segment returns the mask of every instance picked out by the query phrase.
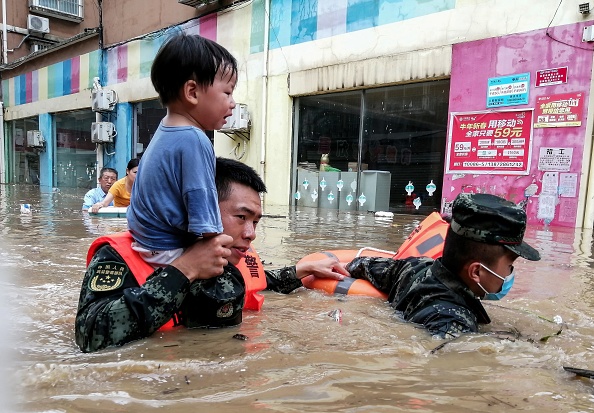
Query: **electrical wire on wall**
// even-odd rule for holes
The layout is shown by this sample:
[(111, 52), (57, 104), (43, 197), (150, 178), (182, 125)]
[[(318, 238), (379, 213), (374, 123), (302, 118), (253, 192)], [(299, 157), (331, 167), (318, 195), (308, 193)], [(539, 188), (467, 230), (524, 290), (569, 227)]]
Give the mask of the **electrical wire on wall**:
[(556, 38), (550, 33), (550, 29), (551, 25), (555, 18), (563, 1), (564, 0), (560, 0), (560, 1), (551, 20), (548, 25), (545, 32), (545, 35), (552, 40), (561, 44), (575, 48), (584, 50), (593, 51), (594, 51), (594, 47), (583, 47), (573, 44), (571, 44), (567, 42), (560, 39)]
[(112, 146), (112, 150), (110, 151), (107, 143), (105, 143), (104, 150), (105, 152), (103, 153), (107, 156), (111, 157), (115, 155), (116, 154), (115, 143), (111, 143), (110, 146)]
[(245, 155), (247, 148), (247, 141), (244, 139), (242, 139), (243, 143), (243, 150), (240, 155), (239, 152), (239, 148), (241, 147), (241, 143), (239, 142), (238, 141), (231, 152), (229, 152), (229, 155), (233, 154), (234, 155), (236, 160), (241, 160)]

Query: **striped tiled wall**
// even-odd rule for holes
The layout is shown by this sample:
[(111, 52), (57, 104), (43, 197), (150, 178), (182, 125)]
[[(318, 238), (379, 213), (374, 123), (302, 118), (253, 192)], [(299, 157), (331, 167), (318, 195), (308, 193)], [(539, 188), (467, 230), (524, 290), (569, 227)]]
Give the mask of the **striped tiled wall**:
[[(368, 28), (451, 9), (456, 5), (454, 0), (271, 0), (270, 15), (270, 48), (278, 48)], [(4, 105), (13, 106), (76, 93), (92, 87), (93, 78), (99, 76), (100, 54), (98, 50), (3, 81)], [(103, 85), (110, 85), (148, 77), (153, 58), (170, 31), (181, 30), (217, 40), (217, 13), (209, 16), (188, 22), (167, 32), (154, 34), (105, 50), (103, 62)], [(252, 4), (250, 52), (257, 53), (263, 50), (264, 26), (268, 20), (264, 8), (264, 0), (254, 0)]]
[[(3, 101), (6, 106), (13, 106), (35, 102), (76, 93), (92, 88), (93, 78), (99, 76), (100, 53), (99, 50), (79, 56), (2, 81), (3, 95)], [(166, 32), (113, 47), (106, 50), (104, 55), (105, 59), (103, 65), (105, 77), (103, 82), (105, 86), (142, 78), (149, 76), (152, 62), (156, 53), (169, 34), (174, 30), (182, 30), (188, 33), (198, 34), (216, 41), (217, 19), (216, 14), (186, 24)]]
[[(271, 0), (270, 7), (270, 33), (269, 48), (274, 49), (374, 27), (453, 9), (457, 0)], [(265, 14), (264, 9), (264, 0), (254, 0), (252, 7), (251, 53), (263, 51)]]
[(79, 92), (92, 86), (93, 78), (97, 76), (99, 65), (99, 52), (96, 51), (79, 56), (12, 78), (2, 81), (4, 103), (7, 107), (44, 100)]

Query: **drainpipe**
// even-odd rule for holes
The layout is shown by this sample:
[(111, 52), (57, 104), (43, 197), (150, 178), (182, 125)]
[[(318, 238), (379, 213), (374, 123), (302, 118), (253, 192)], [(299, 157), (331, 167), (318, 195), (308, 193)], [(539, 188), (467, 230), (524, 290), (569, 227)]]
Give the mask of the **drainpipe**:
[[(95, 84), (95, 88), (100, 89), (104, 83), (103, 70), (103, 48), (104, 46), (103, 19), (102, 0), (98, 0), (99, 14), (99, 61), (98, 70), (99, 70), (97, 82)], [(96, 173), (98, 178), (99, 176), (100, 170), (104, 167), (104, 149), (103, 144), (96, 144)], [(96, 122), (100, 122), (102, 119), (100, 112), (96, 112)]]
[(3, 57), (2, 62), (4, 65), (8, 63), (7, 54), (8, 51), (7, 46), (7, 25), (6, 20), (7, 22), (6, 11), (6, 0), (2, 0), (2, 11), (3, 35), (2, 33), (3, 41)]
[(4, 124), (4, 106), (2, 100), (2, 93), (0, 93), (0, 183), (7, 183), (5, 171), (6, 164), (5, 163), (5, 138), (4, 133), (5, 135)]
[(261, 134), (260, 163), (260, 170), (259, 172), (262, 179), (265, 183), (266, 150), (267, 119), (267, 97), (268, 89), (267, 85), (268, 81), (269, 55), (269, 27), (270, 21), (269, 17), (270, 13), (270, 0), (266, 0), (264, 5), (265, 9), (264, 41), (264, 62), (263, 66), (262, 89), (261, 118), (262, 131)]
[[(96, 143), (96, 168), (95, 168), (97, 176), (98, 177), (101, 170), (104, 166), (104, 151), (103, 144), (99, 143)], [(101, 122), (102, 120), (101, 114), (100, 112), (96, 112), (96, 122)], [(97, 185), (99, 185), (98, 182)]]
[[(5, 153), (4, 148), (5, 144), (4, 117), (3, 93), (1, 84), (0, 82), (0, 183), (7, 183), (5, 173)], [(6, 0), (2, 0), (2, 25), (3, 23), (2, 36), (3, 41), (2, 48), (3, 53), (2, 56), (2, 62), (5, 66), (8, 62), (7, 53), (7, 28), (6, 5)]]

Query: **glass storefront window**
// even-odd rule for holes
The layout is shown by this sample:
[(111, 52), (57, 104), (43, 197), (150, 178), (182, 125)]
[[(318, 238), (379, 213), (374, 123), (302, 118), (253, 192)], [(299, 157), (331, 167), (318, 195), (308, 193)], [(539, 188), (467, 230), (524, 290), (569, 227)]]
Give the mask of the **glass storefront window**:
[[(449, 80), (443, 80), (348, 92), (297, 98), (296, 131), (296, 165), (294, 198), (297, 204), (312, 206), (311, 200), (300, 201), (302, 193), (320, 198), (312, 202), (317, 206), (367, 210), (356, 202), (362, 194), (379, 199), (385, 197), (385, 205), (390, 211), (404, 213), (419, 211), (426, 214), (440, 209), (441, 187), (444, 166), (449, 94)], [(334, 179), (331, 175), (310, 174), (320, 170), (323, 154), (327, 154), (331, 172), (341, 171), (341, 175), (336, 177), (341, 187), (348, 191), (355, 188), (351, 202), (348, 208), (344, 204), (345, 199), (340, 199), (341, 207), (325, 194), (320, 185), (315, 194), (302, 183), (308, 184), (311, 178), (319, 180), (318, 184), (327, 185)], [(356, 184), (351, 175), (345, 172), (357, 172)], [(409, 182), (415, 187), (408, 195), (407, 188)], [(368, 194), (363, 194), (363, 184), (368, 185)], [(333, 181), (330, 187), (337, 191), (336, 185)]]
[(329, 164), (334, 167), (345, 171), (348, 166), (349, 162), (357, 163), (358, 159), (359, 136), (361, 109), (361, 92), (352, 92), (330, 95), (322, 95), (300, 98), (299, 115), (299, 129), (297, 141), (298, 166), (307, 167), (318, 169), (322, 154), (329, 154)]
[(27, 132), (33, 130), (39, 130), (39, 123), (37, 117), (14, 120), (8, 123), (8, 138), (11, 143), (10, 148), (13, 156), (9, 156), (8, 169), (8, 174), (10, 182), (17, 183), (32, 184), (39, 185), (39, 153), (37, 149), (27, 147)]
[[(391, 173), (390, 197), (390, 208), (395, 212), (411, 212), (417, 209), (415, 204), (420, 203), (418, 210), (428, 213), (440, 209), (441, 189), (444, 165), (449, 94), (449, 81), (435, 81), (375, 89), (365, 91), (365, 105), (362, 147), (362, 160), (369, 170), (387, 171)], [(426, 188), (432, 181), (436, 188), (430, 197)], [(410, 181), (414, 189), (409, 195), (406, 188)]]
[(91, 125), (96, 119), (95, 113), (89, 111), (77, 111), (54, 114), (56, 137), (56, 143), (54, 185), (58, 187), (91, 188), (97, 186), (96, 173), (96, 144), (91, 141)]
[[(167, 113), (166, 107), (164, 109), (158, 100), (149, 100), (136, 103), (135, 106), (135, 123), (136, 127), (135, 136), (135, 157), (140, 159), (157, 129), (161, 121)], [(214, 135), (214, 131), (204, 131), (213, 143)]]
[(146, 149), (156, 130), (160, 122), (168, 111), (162, 106), (158, 100), (151, 100), (137, 103), (135, 106), (136, 123), (136, 157), (141, 158), (143, 153)]

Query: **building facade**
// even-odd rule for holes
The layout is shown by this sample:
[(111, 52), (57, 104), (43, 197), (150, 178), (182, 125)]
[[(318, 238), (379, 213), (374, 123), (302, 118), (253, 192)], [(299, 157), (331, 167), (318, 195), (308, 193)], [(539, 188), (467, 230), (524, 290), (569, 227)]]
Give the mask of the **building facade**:
[(141, 156), (164, 113), (149, 80), (151, 62), (161, 44), (172, 34), (181, 31), (207, 36), (225, 46), (238, 59), (239, 73), (235, 99), (240, 104), (225, 130), (211, 133), (217, 155), (237, 158), (260, 171), (269, 189), (265, 204), (298, 205), (346, 210), (409, 212), (447, 211), (459, 192), (483, 192), (497, 194), (525, 206), (531, 222), (570, 227), (592, 227), (594, 216), (592, 165), (592, 117), (590, 112), (594, 34), (590, 3), (571, 0), (401, 0), (298, 0), (204, 1), (192, 0), (107, 2), (75, 0), (6, 1), (4, 60), (1, 68), (4, 107), (1, 182), (38, 184), (42, 190), (58, 187), (90, 187), (96, 185), (96, 171), (102, 166), (113, 166), (122, 173), (129, 158)]

